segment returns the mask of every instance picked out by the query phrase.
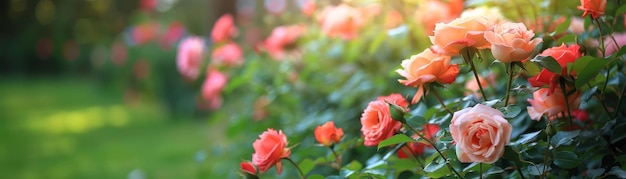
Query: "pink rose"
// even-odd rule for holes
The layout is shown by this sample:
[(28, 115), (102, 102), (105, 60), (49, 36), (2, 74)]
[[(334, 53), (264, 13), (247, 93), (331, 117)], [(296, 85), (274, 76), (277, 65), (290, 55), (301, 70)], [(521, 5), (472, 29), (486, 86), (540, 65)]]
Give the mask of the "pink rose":
[(448, 23), (438, 23), (435, 28), (433, 36), (429, 36), (430, 40), (434, 45), (430, 48), (434, 53), (452, 56), (459, 54), (460, 50), (469, 47), (473, 47), (479, 49), (485, 49), (490, 47), (492, 45), (484, 38), (484, 32), (490, 30), (492, 25), (485, 17), (477, 16), (469, 16), (467, 17), (457, 18)]
[(401, 66), (404, 68), (396, 70), (396, 72), (407, 79), (399, 79), (398, 81), (406, 86), (417, 87), (418, 90), (411, 103), (417, 103), (424, 94), (424, 86), (426, 83), (437, 82), (444, 84), (449, 84), (454, 82), (459, 71), (458, 65), (454, 64), (450, 64), (451, 57), (446, 55), (439, 55), (434, 53), (430, 50), (427, 49), (416, 55), (411, 56), (410, 59), (403, 60)]
[(478, 162), (490, 164), (496, 162), (504, 153), (504, 146), (509, 143), (512, 131), (512, 126), (503, 116), (501, 112), (493, 108), (478, 103), (476, 106), (458, 111), (454, 113), (450, 126), (450, 132), (456, 145), (456, 150), (457, 156), (460, 162)]
[(339, 37), (345, 39), (352, 39), (356, 37), (360, 29), (364, 23), (363, 16), (359, 10), (350, 6), (345, 4), (341, 4), (341, 5), (333, 7), (327, 7), (323, 12), (321, 16), (322, 30), (324, 33), (331, 37)]
[[(626, 33), (617, 33), (612, 35), (615, 40), (615, 43), (611, 37), (605, 37), (604, 43), (605, 45), (605, 55), (609, 56), (610, 55), (619, 51), (619, 49), (625, 45), (626, 45)], [(618, 46), (620, 47), (616, 46), (616, 42)]]
[(212, 63), (218, 64), (222, 64), (228, 66), (238, 66), (242, 64), (243, 64), (243, 52), (241, 48), (235, 43), (231, 42), (228, 43), (215, 49), (212, 53)]
[(158, 24), (154, 22), (149, 22), (145, 23), (139, 24), (132, 28), (131, 35), (132, 41), (133, 39), (134, 44), (138, 45), (142, 45), (149, 42), (151, 40), (156, 36), (156, 33), (158, 29)]
[(205, 101), (207, 101), (210, 109), (218, 109), (222, 104), (222, 99), (221, 95), (222, 91), (226, 84), (227, 80), (227, 76), (224, 74), (214, 69), (207, 69), (207, 76), (202, 86), (202, 96)]
[(485, 39), (491, 44), (491, 51), (494, 57), (498, 60), (505, 63), (518, 62), (527, 59), (539, 43), (542, 42), (542, 39), (536, 38), (532, 39), (535, 35), (532, 30), (527, 30), (526, 26), (522, 23), (511, 23), (507, 22), (500, 25), (496, 25), (493, 31), (486, 31), (484, 34)]
[(291, 26), (281, 26), (274, 28), (271, 34), (265, 41), (265, 46), (269, 54), (275, 59), (281, 59), (284, 57), (285, 49), (289, 46), (295, 43), (298, 38), (304, 33), (305, 27), (301, 25), (293, 25)]
[(166, 49), (166, 50), (170, 48), (182, 37), (185, 32), (185, 29), (183, 25), (179, 22), (174, 22), (169, 25), (167, 29), (161, 37), (159, 43), (162, 49)]
[(281, 130), (277, 131), (273, 129), (269, 129), (262, 133), (257, 140), (254, 141), (253, 146), (255, 152), (252, 156), (252, 162), (257, 168), (261, 174), (265, 172), (272, 167), (276, 166), (278, 175), (282, 173), (282, 167), (281, 158), (290, 158), (290, 150), (287, 146), (287, 138)]
[(582, 18), (588, 15), (590, 15), (595, 19), (604, 14), (606, 7), (607, 0), (580, 0), (581, 5), (576, 7), (580, 10), (582, 10), (585, 12), (582, 14)]
[(575, 75), (575, 71), (572, 69), (571, 74), (567, 74), (567, 63), (573, 63), (583, 55), (579, 50), (580, 48), (577, 44), (573, 44), (568, 47), (564, 43), (561, 46), (549, 48), (545, 50), (537, 56), (550, 56), (554, 58), (559, 64), (562, 68), (562, 72), (560, 74), (556, 74), (546, 69), (542, 69), (540, 73), (537, 76), (529, 78), (528, 80), (531, 85), (535, 87), (540, 87), (546, 85), (550, 85), (553, 92), (557, 83), (555, 83), (559, 76)]
[(211, 33), (212, 40), (215, 42), (221, 42), (226, 41), (233, 37), (237, 34), (237, 29), (235, 26), (233, 16), (229, 14), (223, 14), (215, 23), (213, 29)]
[(315, 0), (297, 0), (298, 5), (304, 14), (309, 17), (312, 16), (316, 9), (316, 7)]
[[(565, 97), (563, 93), (560, 89), (555, 90), (551, 93), (549, 88), (541, 88), (533, 93), (533, 99), (527, 99), (531, 106), (527, 107), (528, 113), (531, 119), (539, 121), (542, 116), (553, 117), (557, 115), (562, 112), (567, 112), (567, 107), (568, 103), (565, 102)], [(580, 91), (576, 91), (576, 92), (567, 96), (570, 110), (576, 110), (580, 107), (582, 93)]]
[[(402, 127), (402, 123), (398, 121), (393, 120), (390, 113), (389, 106), (384, 100), (380, 99), (375, 101), (370, 102), (367, 107), (362, 114), (360, 119), (362, 126), (361, 130), (364, 137), (364, 146), (377, 146), (379, 142), (380, 142), (392, 136)], [(393, 100), (387, 100), (387, 102), (395, 104)], [(401, 102), (403, 100), (398, 100)], [(401, 103), (396, 105), (403, 104)]]
[(188, 37), (183, 39), (180, 44), (178, 48), (177, 57), (177, 64), (178, 70), (184, 78), (191, 80), (195, 80), (198, 76), (200, 72), (200, 66), (202, 65), (202, 61), (204, 54), (205, 47), (203, 39), (196, 37)]

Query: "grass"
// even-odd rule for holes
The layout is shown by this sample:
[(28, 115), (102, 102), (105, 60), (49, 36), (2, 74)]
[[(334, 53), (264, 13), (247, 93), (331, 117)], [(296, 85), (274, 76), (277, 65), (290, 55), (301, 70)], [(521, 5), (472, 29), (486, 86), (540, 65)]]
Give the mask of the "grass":
[[(221, 158), (213, 155), (211, 149), (212, 141), (217, 141), (214, 128), (208, 125), (207, 120), (169, 119), (159, 104), (142, 101), (135, 105), (126, 105), (121, 92), (103, 90), (87, 79), (65, 78), (39, 78), (17, 79), (1, 78), (0, 83), (0, 174), (3, 178), (50, 178), (125, 178), (141, 176), (148, 178), (198, 178), (224, 176), (228, 171), (214, 172), (215, 164), (213, 160)], [(197, 161), (201, 156), (205, 156), (205, 160)]]

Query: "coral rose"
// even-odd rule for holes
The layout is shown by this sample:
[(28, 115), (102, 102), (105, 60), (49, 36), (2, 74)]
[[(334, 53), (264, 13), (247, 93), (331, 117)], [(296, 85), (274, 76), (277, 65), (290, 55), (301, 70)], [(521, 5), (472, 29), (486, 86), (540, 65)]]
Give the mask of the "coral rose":
[(580, 0), (581, 5), (576, 7), (580, 10), (584, 11), (582, 15), (582, 17), (584, 17), (588, 15), (590, 15), (595, 19), (604, 14), (606, 7), (607, 0)]
[(317, 127), (314, 132), (315, 136), (315, 139), (321, 144), (325, 146), (330, 146), (339, 142), (343, 136), (344, 134), (342, 129), (340, 128), (336, 128), (334, 122), (330, 121), (322, 125)]
[(452, 0), (447, 3), (440, 0), (429, 0), (424, 3), (418, 7), (416, 11), (415, 16), (419, 24), (422, 24), (427, 35), (433, 35), (433, 31), (435, 28), (436, 23), (445, 23), (449, 22), (458, 17), (463, 9), (463, 0)]
[(490, 164), (496, 162), (504, 153), (504, 146), (509, 143), (512, 132), (512, 126), (503, 116), (501, 112), (493, 108), (478, 103), (476, 106), (458, 111), (454, 113), (450, 126), (450, 132), (456, 144), (456, 151), (459, 161), (464, 162), (478, 162)]
[(367, 107), (362, 114), (360, 119), (362, 126), (361, 130), (365, 140), (364, 141), (364, 146), (377, 146), (379, 142), (380, 142), (392, 136), (402, 127), (402, 123), (398, 121), (393, 120), (390, 113), (389, 106), (387, 102), (400, 106), (403, 100), (398, 100), (401, 102), (400, 104), (396, 103), (392, 100), (385, 100), (379, 98), (379, 100), (373, 101), (369, 103)]
[(270, 55), (275, 59), (279, 59), (283, 58), (285, 49), (289, 46), (295, 43), (296, 41), (304, 32), (306, 30), (304, 26), (300, 25), (294, 25), (290, 26), (281, 26), (274, 28), (271, 34), (265, 41), (265, 47)]
[(184, 78), (191, 80), (195, 80), (198, 76), (200, 72), (200, 66), (202, 65), (202, 61), (204, 54), (205, 49), (205, 45), (203, 39), (196, 37), (188, 37), (183, 39), (180, 44), (178, 48), (177, 57), (177, 64), (178, 70)]
[(207, 76), (202, 86), (202, 96), (204, 100), (208, 102), (210, 109), (218, 109), (222, 103), (222, 99), (221, 95), (222, 91), (226, 84), (227, 80), (227, 76), (224, 74), (214, 69), (208, 69)]
[(561, 46), (549, 48), (545, 50), (537, 56), (550, 56), (554, 58), (559, 64), (562, 68), (561, 74), (556, 74), (546, 69), (542, 69), (540, 73), (536, 76), (529, 79), (528, 80), (531, 85), (535, 87), (540, 87), (546, 85), (550, 85), (552, 90), (550, 91), (554, 91), (556, 85), (555, 82), (558, 78), (560, 76), (574, 75), (576, 71), (572, 70), (571, 74), (567, 74), (567, 63), (573, 63), (583, 55), (579, 50), (580, 48), (577, 44), (573, 44), (568, 47), (563, 43)]
[(539, 43), (542, 42), (542, 39), (536, 38), (532, 39), (535, 35), (532, 30), (527, 30), (526, 26), (522, 23), (511, 23), (507, 22), (500, 25), (496, 25), (493, 31), (486, 31), (484, 34), (485, 39), (491, 43), (491, 51), (494, 57), (501, 62), (508, 63), (521, 61), (527, 59)]
[(238, 66), (242, 64), (243, 64), (243, 52), (241, 48), (235, 43), (231, 42), (219, 47), (212, 52), (212, 62), (216, 64), (220, 64), (228, 66)]
[(401, 94), (396, 93), (385, 96), (380, 96), (376, 99), (379, 101), (385, 101), (389, 103), (394, 104), (403, 108), (406, 110), (408, 110), (408, 106), (409, 104), (406, 100)]
[(327, 7), (323, 12), (321, 16), (322, 31), (326, 34), (331, 37), (339, 37), (347, 40), (352, 39), (356, 37), (360, 28), (362, 27), (364, 23), (363, 16), (359, 10), (355, 8), (345, 4), (340, 5), (335, 7)]
[(240, 167), (243, 172), (253, 175), (257, 175), (257, 170), (255, 166), (249, 161), (245, 161), (240, 163)]
[(491, 29), (492, 24), (485, 17), (479, 16), (469, 16), (467, 17), (457, 18), (448, 23), (438, 23), (435, 28), (433, 36), (429, 36), (430, 40), (434, 45), (430, 48), (434, 53), (452, 56), (459, 54), (460, 50), (469, 47), (473, 47), (479, 49), (485, 49), (490, 47), (492, 45), (484, 38), (484, 32)]
[(224, 14), (216, 21), (212, 30), (211, 35), (213, 42), (221, 42), (226, 41), (233, 37), (237, 34), (237, 29), (235, 26), (233, 16), (229, 14)]
[(281, 175), (282, 167), (281, 158), (289, 158), (291, 152), (289, 148), (287, 148), (287, 138), (281, 130), (277, 131), (271, 128), (261, 134), (258, 139), (254, 141), (253, 146), (255, 152), (252, 156), (252, 162), (257, 168), (261, 174), (265, 172), (272, 167), (276, 165), (277, 173)]
[[(432, 148), (432, 146), (431, 145), (420, 142), (414, 142), (410, 143), (408, 148), (405, 147), (397, 152), (398, 158), (408, 158), (408, 156), (418, 155), (422, 155), (424, 152), (425, 148)], [(440, 129), (439, 125), (435, 124), (425, 124), (423, 127), (424, 130), (422, 132), (424, 136), (430, 140), (432, 140), (436, 134)], [(415, 135), (414, 138), (415, 138), (419, 135)], [(409, 152), (408, 154), (404, 152)]]
[(403, 60), (401, 65), (404, 68), (396, 70), (396, 72), (407, 79), (399, 79), (398, 81), (406, 86), (418, 87), (418, 90), (411, 103), (417, 103), (424, 94), (424, 86), (426, 83), (437, 82), (447, 84), (454, 82), (459, 71), (458, 65), (454, 64), (450, 64), (450, 56), (436, 54), (427, 49), (416, 55), (411, 56), (410, 59)]
[(533, 93), (533, 99), (527, 99), (531, 106), (527, 107), (528, 113), (531, 119), (539, 121), (541, 118), (541, 116), (553, 117), (557, 115), (562, 112), (567, 112), (567, 106), (569, 105), (569, 110), (576, 110), (580, 107), (582, 93), (579, 91), (574, 92), (574, 93), (567, 96), (568, 100), (568, 103), (566, 103), (564, 93), (560, 90), (555, 90), (551, 93), (549, 88), (541, 88)]

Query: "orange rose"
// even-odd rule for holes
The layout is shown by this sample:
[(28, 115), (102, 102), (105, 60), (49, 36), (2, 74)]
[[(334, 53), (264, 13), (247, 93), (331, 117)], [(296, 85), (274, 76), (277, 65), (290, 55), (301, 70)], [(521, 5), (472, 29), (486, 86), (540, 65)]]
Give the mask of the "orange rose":
[(213, 42), (221, 42), (226, 41), (237, 34), (237, 29), (235, 26), (233, 16), (229, 14), (224, 14), (216, 21), (212, 30), (211, 35)]
[(343, 136), (344, 134), (342, 129), (340, 128), (336, 128), (334, 122), (330, 121), (328, 122), (327, 122), (323, 125), (317, 127), (314, 132), (316, 140), (320, 143), (325, 146), (330, 146), (339, 142)]
[(522, 23), (511, 23), (507, 22), (500, 25), (495, 26), (494, 31), (487, 31), (483, 34), (486, 40), (491, 43), (491, 51), (494, 57), (501, 62), (508, 63), (521, 61), (527, 59), (539, 43), (542, 42), (542, 39), (536, 38), (532, 39), (535, 35), (532, 30), (527, 30), (526, 26)]
[(406, 110), (408, 110), (408, 106), (409, 104), (406, 100), (401, 94), (396, 93), (385, 96), (380, 96), (376, 99), (379, 101), (385, 101), (389, 103), (395, 104), (405, 109)]
[(404, 79), (397, 80), (401, 83), (407, 86), (417, 87), (418, 90), (411, 103), (417, 103), (424, 94), (424, 84), (433, 82), (437, 82), (447, 84), (454, 82), (459, 71), (458, 65), (454, 64), (450, 64), (450, 56), (434, 54), (432, 51), (427, 49), (417, 55), (413, 55), (410, 59), (403, 60), (401, 66), (404, 68), (396, 70), (396, 72), (407, 79)]
[(585, 12), (582, 14), (582, 18), (588, 15), (591, 15), (594, 19), (599, 17), (599, 16), (603, 15), (606, 8), (606, 5), (607, 1), (605, 0), (580, 0), (581, 6), (577, 6), (578, 10), (582, 10)]
[(501, 112), (493, 108), (478, 103), (476, 106), (455, 112), (449, 127), (451, 134), (456, 145), (456, 151), (459, 161), (464, 162), (479, 162), (491, 164), (497, 161), (504, 153), (504, 146), (509, 143), (512, 131), (512, 126), (503, 116)]
[(435, 28), (433, 36), (429, 36), (430, 40), (434, 45), (430, 48), (434, 53), (452, 56), (459, 54), (460, 50), (469, 47), (474, 47), (478, 49), (485, 49), (490, 47), (491, 45), (484, 37), (484, 32), (490, 29), (492, 25), (485, 17), (477, 16), (469, 16), (467, 17), (457, 18), (448, 23), (438, 23)]
[[(431, 145), (420, 142), (413, 142), (409, 144), (409, 148), (404, 147), (404, 148), (398, 151), (398, 158), (408, 158), (409, 155), (413, 155), (413, 154), (418, 155), (422, 155), (424, 152), (425, 148), (432, 148), (432, 146)], [(424, 128), (423, 132), (424, 136), (430, 140), (434, 139), (433, 138), (440, 129), (439, 125), (435, 124), (426, 124), (422, 127)], [(405, 152), (410, 152), (408, 156)], [(416, 138), (417, 134), (413, 137)]]
[[(465, 95), (469, 95), (473, 94), (476, 98), (482, 98), (482, 95), (480, 91), (479, 92), (480, 88), (476, 79), (477, 78), (470, 78), (465, 84), (465, 88), (466, 90)], [(483, 78), (481, 75), (478, 75), (479, 80), (482, 87), (485, 88), (489, 87), (492, 84), (496, 84), (495, 79), (495, 75), (491, 75), (487, 77), (488, 79)]]
[(564, 43), (561, 46), (549, 48), (545, 50), (537, 56), (550, 56), (554, 58), (559, 64), (562, 68), (561, 74), (556, 74), (546, 69), (542, 69), (540, 73), (537, 76), (529, 78), (528, 80), (531, 85), (535, 87), (541, 87), (545, 85), (550, 85), (552, 92), (557, 85), (555, 83), (559, 76), (574, 75), (576, 71), (572, 70), (570, 74), (567, 73), (567, 63), (573, 63), (583, 55), (579, 50), (581, 48), (577, 44), (573, 44), (568, 47)]
[(287, 146), (287, 139), (282, 130), (277, 131), (271, 128), (261, 134), (257, 140), (253, 143), (253, 147), (255, 152), (252, 156), (252, 162), (257, 168), (261, 174), (263, 173), (275, 165), (277, 169), (277, 173), (281, 175), (282, 167), (281, 158), (289, 158), (290, 154), (290, 150)]
[[(531, 106), (527, 107), (528, 113), (531, 119), (539, 121), (543, 115), (550, 117), (556, 116), (562, 112), (567, 112), (567, 104), (564, 95), (561, 90), (555, 90), (550, 94), (551, 89), (547, 88), (541, 88), (533, 93), (533, 99), (527, 99)], [(576, 110), (580, 107), (582, 93), (579, 91), (574, 92), (576, 93), (571, 94), (566, 98), (568, 98), (569, 106), (570, 110)]]
[(463, 8), (463, 0), (452, 0), (447, 2), (447, 3), (440, 0), (429, 0), (424, 3), (417, 8), (415, 15), (417, 20), (419, 24), (423, 24), (426, 35), (432, 35), (435, 27), (436, 23), (446, 23), (456, 18), (460, 15)]
[(379, 100), (373, 101), (369, 103), (367, 107), (362, 114), (360, 121), (361, 121), (362, 126), (361, 130), (364, 137), (364, 146), (377, 146), (379, 142), (380, 142), (392, 136), (402, 127), (402, 123), (398, 121), (393, 120), (390, 113), (389, 106), (387, 102), (400, 106), (402, 103), (406, 103), (406, 100), (399, 100), (398, 99), (399, 103), (394, 103), (394, 100), (383, 100), (387, 98), (379, 98)]
[(341, 5), (333, 7), (327, 7), (323, 12), (320, 18), (322, 25), (322, 31), (326, 34), (331, 37), (340, 37), (344, 39), (352, 39), (356, 37), (359, 30), (364, 24), (363, 16), (359, 10), (350, 6), (345, 4), (341, 4)]

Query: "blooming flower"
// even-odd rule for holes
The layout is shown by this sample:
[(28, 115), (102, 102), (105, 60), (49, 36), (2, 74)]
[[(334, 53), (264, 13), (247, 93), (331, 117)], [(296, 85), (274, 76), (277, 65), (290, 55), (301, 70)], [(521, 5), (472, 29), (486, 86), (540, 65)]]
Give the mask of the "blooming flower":
[(217, 48), (212, 52), (212, 63), (219, 64), (221, 64), (229, 66), (238, 66), (242, 64), (243, 64), (243, 51), (236, 43), (230, 42)]
[(588, 15), (590, 15), (595, 19), (604, 14), (605, 8), (606, 10), (606, 5), (607, 1), (605, 0), (580, 0), (581, 5), (576, 7), (580, 10), (582, 10), (585, 12), (582, 14), (582, 18)]
[(233, 37), (237, 34), (237, 29), (235, 26), (233, 17), (229, 14), (223, 14), (215, 23), (213, 29), (211, 33), (212, 40), (215, 42), (222, 42), (227, 40)]
[(479, 16), (469, 16), (455, 19), (449, 23), (438, 23), (435, 28), (433, 36), (429, 36), (430, 40), (434, 45), (430, 48), (434, 53), (452, 56), (459, 54), (460, 50), (469, 47), (474, 47), (478, 49), (485, 49), (490, 47), (491, 45), (484, 37), (484, 32), (490, 29), (491, 25), (486, 18)]
[(310, 17), (311, 16), (312, 16), (316, 9), (316, 5), (314, 0), (297, 0), (297, 3), (300, 8), (305, 15)]
[[(387, 102), (394, 104), (399, 105), (406, 103), (406, 100), (402, 100), (398, 99), (397, 101), (391, 100), (383, 100), (386, 98), (379, 98), (378, 100), (370, 102), (367, 107), (362, 114), (360, 119), (362, 126), (361, 130), (364, 137), (364, 146), (377, 146), (379, 142), (380, 142), (392, 136), (402, 127), (402, 123), (398, 121), (393, 120), (390, 113), (389, 106)], [(390, 97), (395, 98), (396, 94)], [(400, 103), (393, 103), (398, 102)]]
[(255, 166), (249, 161), (245, 161), (240, 163), (240, 167), (243, 172), (254, 175), (257, 175), (257, 170)]
[(542, 116), (554, 117), (555, 116), (562, 112), (567, 112), (568, 106), (570, 110), (576, 110), (580, 107), (582, 93), (579, 91), (574, 92), (574, 93), (567, 96), (568, 99), (566, 104), (564, 93), (560, 90), (555, 90), (552, 92), (547, 88), (541, 88), (533, 93), (533, 99), (527, 99), (531, 106), (527, 107), (528, 113), (531, 119), (539, 121)]
[(361, 12), (357, 9), (345, 4), (341, 4), (341, 5), (333, 7), (327, 7), (323, 12), (321, 16), (322, 31), (326, 34), (331, 37), (339, 37), (345, 39), (352, 39), (356, 37), (360, 28), (363, 26), (364, 22)]
[[(422, 155), (424, 152), (425, 148), (432, 148), (431, 144), (427, 144), (420, 142), (413, 142), (411, 143), (410, 143), (408, 148), (404, 147), (404, 148), (399, 150), (397, 154), (399, 159), (400, 158), (408, 158), (409, 155), (414, 155), (412, 154), (418, 155)], [(424, 136), (430, 140), (434, 139), (433, 138), (440, 129), (439, 125), (435, 124), (426, 124), (423, 126), (424, 130), (422, 132)], [(409, 151), (404, 151), (406, 150), (411, 150)], [(405, 152), (409, 152), (408, 154)], [(417, 136), (416, 134), (414, 137)]]
[(207, 76), (202, 86), (202, 95), (203, 99), (209, 103), (209, 108), (212, 109), (217, 109), (221, 106), (222, 102), (222, 100), (221, 93), (226, 84), (227, 80), (227, 76), (224, 74), (214, 69), (208, 69), (207, 72)]
[(562, 69), (562, 71), (560, 74), (556, 74), (546, 69), (542, 69), (540, 73), (536, 76), (528, 79), (529, 83), (533, 86), (538, 87), (545, 85), (550, 85), (552, 92), (556, 88), (555, 82), (558, 78), (560, 76), (574, 75), (576, 71), (572, 70), (571, 74), (567, 74), (567, 63), (573, 63), (583, 55), (579, 50), (580, 48), (577, 44), (573, 44), (569, 46), (562, 44), (561, 46), (549, 48), (545, 50), (537, 56), (550, 56), (554, 58), (558, 62)]
[(539, 43), (542, 42), (542, 39), (536, 38), (532, 39), (535, 35), (532, 30), (527, 30), (526, 26), (522, 23), (511, 23), (507, 22), (500, 25), (496, 25), (493, 31), (486, 31), (484, 34), (485, 39), (491, 44), (491, 51), (494, 57), (498, 60), (505, 63), (518, 62), (527, 59)]
[(294, 25), (292, 26), (281, 26), (274, 28), (271, 34), (265, 41), (265, 47), (270, 55), (275, 59), (280, 59), (284, 56), (285, 50), (289, 45), (294, 44), (301, 35), (305, 31), (305, 27), (300, 25)]
[(165, 49), (169, 49), (170, 48), (182, 37), (185, 32), (185, 30), (183, 24), (179, 22), (174, 22), (169, 25), (167, 29), (161, 37), (159, 41), (160, 43), (161, 48)]
[(277, 131), (271, 128), (261, 134), (258, 139), (254, 141), (253, 146), (255, 152), (252, 156), (252, 162), (257, 168), (261, 174), (265, 172), (272, 167), (276, 166), (278, 175), (282, 173), (282, 166), (281, 159), (290, 157), (291, 152), (289, 148), (287, 148), (287, 138), (281, 130)]
[(183, 39), (180, 44), (178, 49), (177, 56), (177, 63), (178, 71), (186, 78), (191, 80), (195, 80), (198, 76), (200, 72), (200, 67), (202, 64), (202, 60), (204, 55), (204, 51), (205, 47), (203, 39), (196, 37), (188, 37)]
[(457, 156), (460, 162), (478, 162), (491, 164), (497, 161), (504, 153), (504, 146), (509, 143), (512, 132), (512, 126), (503, 116), (501, 112), (493, 108), (478, 103), (476, 106), (455, 112), (449, 127), (453, 139), (456, 143), (456, 150)]
[(325, 146), (330, 146), (339, 142), (343, 136), (344, 134), (342, 129), (340, 128), (336, 128), (334, 122), (330, 121), (324, 124), (317, 127), (314, 132), (316, 140), (321, 144)]
[(455, 0), (447, 1), (447, 3), (440, 0), (429, 0), (419, 6), (415, 13), (415, 16), (420, 25), (422, 24), (427, 35), (433, 35), (433, 31), (435, 28), (436, 23), (448, 23), (454, 19), (459, 17), (463, 9), (463, 0)]
[(416, 55), (411, 56), (410, 59), (403, 60), (401, 66), (404, 68), (396, 70), (396, 72), (407, 79), (399, 79), (398, 81), (406, 86), (416, 87), (418, 90), (411, 103), (417, 103), (424, 94), (424, 85), (433, 82), (437, 82), (447, 84), (454, 82), (459, 71), (458, 65), (454, 64), (450, 64), (450, 56), (436, 54), (427, 49)]

